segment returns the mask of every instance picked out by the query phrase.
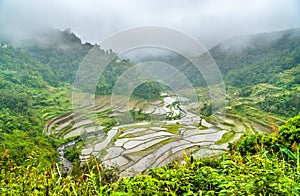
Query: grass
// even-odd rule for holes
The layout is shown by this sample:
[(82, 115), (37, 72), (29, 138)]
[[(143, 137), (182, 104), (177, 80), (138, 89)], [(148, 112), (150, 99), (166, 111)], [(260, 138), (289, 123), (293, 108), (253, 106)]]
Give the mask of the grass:
[(234, 117), (242, 121), (252, 121), (265, 127), (269, 127), (270, 121), (270, 119), (273, 119), (276, 125), (279, 126), (283, 124), (284, 123), (284, 119), (278, 117), (267, 113), (258, 108), (251, 106), (250, 106), (245, 103), (233, 108), (235, 109), (228, 110), (226, 115), (230, 117)]
[(168, 125), (163, 125), (162, 128), (166, 128), (167, 130), (165, 131), (173, 134), (179, 134), (179, 128), (183, 127), (183, 125), (177, 124), (166, 124)]
[(132, 156), (144, 156), (148, 154), (150, 154), (154, 152), (161, 147), (171, 142), (177, 141), (179, 139), (175, 138), (166, 138), (166, 139), (154, 145), (152, 145), (152, 146), (140, 151), (129, 153), (125, 155)]
[(207, 130), (208, 128), (209, 127), (203, 125), (198, 128), (201, 130)]
[(109, 118), (107, 118), (102, 121), (101, 121), (100, 125), (104, 126), (103, 130), (106, 132), (107, 132), (118, 123), (117, 122), (115, 119), (116, 118), (111, 117)]
[(117, 169), (110, 169), (100, 164), (95, 160), (90, 161), (89, 164), (81, 169), (82, 174), (76, 175), (60, 176), (55, 167), (43, 167), (37, 163), (34, 154), (28, 161), (29, 166), (12, 166), (8, 151), (2, 152), (0, 154), (1, 168), (10, 168), (5, 171), (0, 173), (0, 194), (3, 195), (299, 195), (299, 177), (296, 167), (277, 157), (269, 158), (263, 154), (259, 154), (251, 156), (243, 157), (238, 154), (224, 155), (219, 158), (207, 159), (196, 159), (185, 155), (185, 165), (174, 162), (164, 167), (153, 168), (145, 174), (141, 174), (133, 177), (122, 177), (118, 176)]
[(235, 125), (231, 123), (225, 121), (224, 123), (223, 121), (223, 125), (231, 127), (234, 127)]
[(110, 109), (102, 111), (99, 112), (96, 112), (98, 118), (100, 119), (104, 118), (109, 117), (110, 114), (112, 114), (112, 110)]
[(234, 131), (230, 131), (228, 132), (227, 132), (223, 134), (221, 139), (216, 142), (217, 146), (218, 145), (226, 143), (230, 141), (234, 138), (235, 134), (235, 133)]
[(152, 130), (143, 130), (145, 131), (141, 131), (133, 133), (129, 133), (121, 137), (118, 138), (132, 138), (141, 136), (151, 133), (156, 132)]
[[(56, 166), (50, 165), (43, 165), (39, 163), (39, 154), (31, 153), (24, 165), (19, 166), (15, 165), (10, 157), (10, 151), (3, 146), (0, 150), (0, 195), (300, 195), (300, 158), (299, 147), (296, 142), (291, 143), (289, 139), (289, 135), (292, 130), (294, 137), (299, 134), (295, 128), (299, 126), (300, 113), (299, 116), (289, 120), (286, 124), (279, 129), (279, 134), (283, 137), (279, 140), (275, 135), (262, 135), (254, 134), (249, 137), (244, 137), (242, 141), (237, 141), (238, 146), (231, 148), (230, 152), (216, 157), (201, 159), (197, 159), (191, 156), (185, 156), (185, 163), (181, 165), (181, 160), (176, 161), (168, 165), (151, 169), (146, 173), (130, 177), (121, 177), (118, 173), (118, 169), (110, 169), (98, 163), (95, 159), (88, 162), (88, 164), (81, 167), (77, 173), (72, 172), (72, 175), (61, 175)], [(170, 138), (148, 148), (141, 152), (131, 153), (131, 155), (142, 156), (153, 152), (162, 146), (168, 143), (176, 140), (176, 138)], [(222, 142), (229, 140), (233, 135), (234, 132), (228, 132), (221, 137)], [(258, 138), (263, 139), (265, 136), (265, 143), (258, 142)], [(241, 150), (246, 148), (246, 152), (243, 156)], [(288, 146), (276, 142), (287, 142)], [(118, 135), (125, 131), (120, 129)], [(254, 147), (254, 151), (250, 150)]]
[(151, 118), (150, 114), (146, 114), (141, 112), (141, 110), (137, 111), (133, 110), (128, 111), (130, 112), (131, 117), (134, 121), (135, 122), (150, 121), (151, 119)]

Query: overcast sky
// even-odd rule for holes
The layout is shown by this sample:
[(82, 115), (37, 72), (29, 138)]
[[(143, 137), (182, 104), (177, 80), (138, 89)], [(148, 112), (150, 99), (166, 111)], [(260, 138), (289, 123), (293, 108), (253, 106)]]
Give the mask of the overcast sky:
[(71, 28), (71, 31), (75, 33), (85, 41), (94, 43), (98, 43), (106, 37), (115, 32), (132, 27), (151, 25), (163, 26), (177, 29), (187, 33), (195, 37), (206, 46), (209, 47), (225, 39), (239, 35), (279, 30), (292, 28), (296, 28), (300, 26), (300, 0), (146, 0), (56, 0), (0, 0), (0, 25), (1, 31), (20, 37), (33, 35), (35, 31), (47, 26), (62, 29)]

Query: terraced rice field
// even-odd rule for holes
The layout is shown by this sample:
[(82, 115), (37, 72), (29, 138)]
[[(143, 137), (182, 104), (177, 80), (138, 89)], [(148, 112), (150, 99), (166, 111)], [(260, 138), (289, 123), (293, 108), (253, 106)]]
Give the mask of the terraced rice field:
[[(223, 135), (228, 132), (234, 133), (230, 140), (231, 141), (238, 139), (244, 131), (248, 128), (246, 124), (239, 123), (233, 119), (225, 119), (227, 123), (221, 124), (210, 124), (203, 119), (200, 127), (200, 116), (185, 110), (194, 103), (189, 103), (187, 99), (179, 105), (173, 104), (177, 99), (170, 97), (165, 97), (160, 100), (152, 101), (133, 99), (125, 106), (121, 103), (125, 100), (120, 100), (120, 104), (114, 105), (114, 109), (111, 108), (111, 96), (102, 96), (97, 98), (97, 106), (92, 108), (88, 108), (91, 112), (87, 114), (77, 114), (73, 112), (64, 115), (51, 121), (47, 127), (47, 132), (58, 138), (67, 138), (80, 135), (84, 143), (82, 147), (80, 159), (84, 161), (88, 159), (92, 156), (99, 158), (101, 162), (109, 166), (117, 166), (123, 175), (134, 175), (154, 167), (165, 165), (175, 160), (180, 160), (183, 156), (184, 152), (191, 154), (195, 157), (206, 157), (222, 153), (226, 150), (229, 141), (224, 141)], [(120, 123), (115, 119), (120, 119), (124, 112), (128, 112), (128, 110), (135, 111), (140, 115), (151, 115), (151, 120), (131, 123)], [(94, 116), (89, 114), (96, 114)]]

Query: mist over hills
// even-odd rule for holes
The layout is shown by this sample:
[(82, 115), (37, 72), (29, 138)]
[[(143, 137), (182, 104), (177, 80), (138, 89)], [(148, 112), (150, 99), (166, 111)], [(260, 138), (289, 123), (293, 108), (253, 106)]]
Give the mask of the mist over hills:
[[(264, 33), (233, 38), (225, 42), (221, 43), (209, 50), (213, 58), (214, 58), (222, 73), (226, 84), (241, 87), (264, 82), (273, 83), (277, 83), (275, 75), (281, 73), (298, 65), (300, 61), (300, 29), (291, 29), (277, 32)], [(56, 87), (60, 83), (73, 83), (78, 67), (80, 63), (94, 45), (88, 43), (84, 43), (73, 33), (69, 30), (62, 31), (53, 29), (48, 32), (39, 33), (35, 38), (18, 43), (15, 48), (10, 46), (10, 50), (18, 51), (18, 54), (13, 54), (17, 59), (26, 56), (27, 60), (32, 61), (28, 69), (33, 69), (34, 73), (39, 74), (45, 81)], [(191, 66), (181, 65), (187, 62), (177, 55), (165, 53), (157, 56), (146, 53), (147, 58), (156, 60), (167, 61), (182, 69), (188, 76), (192, 76), (190, 79), (192, 83), (198, 85), (204, 82), (200, 73), (196, 71), (197, 75), (193, 74), (195, 71)], [(17, 63), (15, 71), (24, 71), (24, 66), (21, 66), (22, 63)], [(6, 43), (14, 45), (12, 37), (9, 39), (2, 39), (3, 44)], [(6, 66), (2, 65), (2, 69)], [(3, 53), (6, 50), (2, 49)]]
[[(56, 119), (67, 117), (73, 111), (71, 93), (75, 77), (80, 64), (92, 48), (98, 46), (88, 43), (82, 43), (80, 38), (69, 30), (62, 31), (53, 29), (48, 32), (43, 32), (33, 39), (16, 43), (10, 38), (0, 38), (0, 142), (5, 153), (4, 161), (0, 161), (6, 169), (11, 162), (6, 161), (8, 153), (14, 165), (23, 166), (28, 164), (28, 156), (34, 155), (38, 157), (39, 165), (58, 163), (58, 147), (72, 140), (50, 136), (45, 134), (45, 126)], [(238, 124), (226, 123), (232, 129), (227, 133), (234, 134), (233, 127), (244, 127), (246, 132), (261, 126), (276, 131), (278, 126), (283, 124), (285, 120), (298, 114), (300, 110), (300, 29), (291, 29), (278, 32), (265, 33), (233, 38), (208, 50), (216, 62), (222, 74), (227, 92), (226, 99), (226, 117), (231, 119)], [(138, 62), (145, 60), (159, 61), (171, 64), (186, 76), (196, 90), (202, 105), (201, 114), (208, 122), (211, 116), (211, 107), (209, 93), (204, 79), (199, 71), (189, 61), (179, 54), (156, 50), (147, 51), (146, 49), (138, 53), (122, 54), (113, 59), (99, 79), (95, 94), (101, 97), (110, 97), (101, 95), (111, 95), (114, 86), (119, 77)], [(136, 88), (132, 95), (137, 100), (147, 103), (161, 98), (160, 92), (171, 90), (155, 82), (148, 82)], [(117, 122), (109, 115), (110, 109), (106, 109), (103, 113), (99, 113), (107, 129), (112, 128)], [(248, 152), (255, 153), (256, 138), (261, 136), (256, 134), (245, 137), (241, 145), (249, 146), (247, 142), (251, 141), (254, 149), (241, 149)], [(67, 154), (71, 161), (77, 160), (77, 169), (80, 170), (79, 157), (81, 149), (74, 146)], [(136, 119), (144, 120), (150, 116), (141, 113), (141, 111), (131, 111)], [(115, 56), (114, 50), (104, 51), (100, 45), (99, 52), (104, 55)], [(72, 121), (62, 131), (68, 131), (69, 125), (73, 126)], [(199, 127), (199, 131), (205, 131), (206, 127)], [(182, 125), (176, 124), (177, 130)], [(267, 142), (273, 140), (271, 135)], [(299, 136), (296, 131), (294, 135)]]
[(56, 0), (0, 0), (0, 195), (300, 195), (300, 0), (230, 0), (226, 1), (212, 0), (161, 1), (115, 0), (106, 1)]
[[(233, 38), (217, 45), (209, 50), (212, 56), (215, 60), (223, 76), (226, 85), (241, 87), (262, 83), (280, 84), (278, 75), (297, 66), (300, 62), (300, 29), (291, 29), (282, 31), (257, 34)], [(10, 67), (11, 70), (20, 73), (29, 72), (40, 77), (49, 84), (53, 86), (58, 86), (65, 83), (69, 84), (73, 84), (79, 65), (83, 59), (94, 45), (87, 43), (83, 43), (78, 36), (77, 36), (68, 29), (62, 31), (54, 29), (47, 31), (39, 32), (35, 37), (16, 44), (12, 38), (2, 38), (2, 44), (7, 43), (10, 47), (6, 50), (2, 47), (3, 60), (6, 56), (8, 62), (3, 62), (1, 68), (3, 70), (8, 69), (10, 60), (20, 62), (16, 64), (14, 68)], [(181, 56), (177, 54), (152, 50), (152, 52), (146, 50), (131, 56), (121, 55), (120, 58), (127, 57), (132, 58), (120, 63), (113, 62), (100, 79), (98, 91), (108, 95), (113, 86), (114, 82), (127, 68), (132, 66), (135, 62), (136, 58), (146, 58), (142, 60), (153, 60), (165, 62), (173, 65), (186, 75), (194, 86), (206, 86), (205, 81), (199, 71), (188, 61)], [(295, 78), (286, 85), (291, 86), (298, 83), (299, 74), (293, 73)], [(13, 52), (11, 55), (6, 54), (8, 51)], [(112, 75), (108, 78), (107, 71)], [(24, 64), (28, 65), (25, 70)]]
[(224, 76), (227, 84), (237, 86), (245, 86), (265, 82), (277, 83), (274, 80), (275, 75), (283, 72), (296, 66), (300, 63), (300, 29), (292, 29), (278, 32), (265, 33), (243, 37), (234, 38), (218, 45), (211, 49), (210, 51)]
[[(297, 88), (299, 84), (300, 79), (299, 63), (300, 65), (300, 29), (291, 29), (281, 31), (257, 34), (233, 38), (225, 42), (219, 44), (209, 50), (210, 53), (215, 60), (223, 76), (224, 81), (227, 88), (231, 86), (236, 87), (240, 90), (240, 94), (244, 96), (249, 96), (256, 91), (254, 85), (265, 83), (292, 90), (288, 94), (289, 99), (284, 101), (284, 103), (299, 99)], [(62, 86), (66, 84), (72, 85), (80, 63), (94, 45), (87, 43), (82, 43), (79, 37), (67, 29), (63, 31), (52, 29), (47, 32), (38, 33), (35, 39), (25, 40), (21, 43), (14, 43), (12, 38), (0, 38), (2, 46), (0, 49), (1, 57), (0, 77), (5, 81), (5, 86), (25, 86), (29, 88), (44, 87), (48, 85), (56, 87)], [(133, 55), (121, 55), (119, 60), (115, 59), (111, 63), (105, 70), (103, 74), (100, 78), (97, 87), (96, 94), (111, 94), (115, 82), (127, 69), (135, 64), (139, 59), (165, 62), (173, 65), (186, 75), (194, 87), (200, 86), (205, 88), (206, 84), (201, 74), (191, 63), (180, 55), (158, 50), (151, 50), (150, 53), (147, 49)], [(162, 89), (157, 83), (148, 85), (147, 88), (155, 88), (154, 93), (143, 97), (157, 97)], [(300, 106), (296, 104), (293, 110), (292, 114), (296, 113)], [(134, 95), (147, 93), (149, 90), (144, 90), (139, 93), (135, 92)], [(113, 52), (102, 50), (103, 54)], [(275, 96), (274, 99), (282, 99)], [(276, 112), (278, 108), (271, 110)], [(8, 48), (3, 46), (8, 44)], [(266, 99), (266, 95), (262, 98)]]

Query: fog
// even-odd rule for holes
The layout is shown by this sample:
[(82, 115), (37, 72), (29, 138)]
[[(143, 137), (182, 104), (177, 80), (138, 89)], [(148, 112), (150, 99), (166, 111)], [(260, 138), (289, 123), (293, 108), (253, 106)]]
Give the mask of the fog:
[(39, 33), (47, 32), (49, 28), (57, 28), (62, 30), (69, 28), (85, 42), (98, 43), (106, 37), (115, 32), (133, 27), (153, 25), (173, 28), (189, 34), (197, 39), (208, 48), (229, 38), (242, 35), (280, 30), (292, 28), (296, 28), (300, 26), (300, 0), (228, 0), (224, 1), (218, 0), (187, 0), (183, 1), (177, 0), (166, 0), (162, 1), (158, 0), (109, 0), (105, 1), (89, 0), (25, 0), (0, 0), (0, 33), (11, 36), (16, 41), (34, 37)]

